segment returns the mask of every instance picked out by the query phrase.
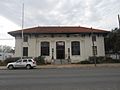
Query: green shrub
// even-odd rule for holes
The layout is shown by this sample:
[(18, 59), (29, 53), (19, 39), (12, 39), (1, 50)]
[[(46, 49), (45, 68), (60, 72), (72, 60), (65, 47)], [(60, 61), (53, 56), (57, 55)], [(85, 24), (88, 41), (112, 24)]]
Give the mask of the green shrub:
[(120, 63), (120, 60), (118, 59), (106, 58), (104, 61), (104, 63)]
[(3, 63), (5, 62), (0, 60), (0, 66), (5, 66), (7, 64)]
[[(120, 63), (120, 60), (116, 59), (113, 59), (109, 57), (98, 56), (100, 57), (95, 57), (96, 61), (97, 64), (104, 63)], [(91, 64), (94, 64), (94, 57), (89, 57), (89, 60)]]
[(14, 62), (20, 59), (20, 57), (10, 57), (12, 58), (8, 58), (3, 62), (7, 65), (9, 63)]
[(20, 57), (9, 57), (11, 58), (6, 58), (8, 59), (1, 61), (0, 59), (0, 66), (6, 66), (8, 63), (18, 61), (16, 60), (20, 59)]
[(88, 59), (92, 65), (93, 64), (95, 63), (95, 59), (97, 64), (104, 63), (105, 57), (104, 56), (94, 57), (92, 56), (88, 58), (90, 59)]
[(82, 61), (81, 60), (80, 64), (90, 64), (90, 61), (86, 60)]
[(45, 61), (45, 57), (41, 56), (39, 56), (34, 59), (35, 60), (37, 65), (42, 65), (46, 64)]

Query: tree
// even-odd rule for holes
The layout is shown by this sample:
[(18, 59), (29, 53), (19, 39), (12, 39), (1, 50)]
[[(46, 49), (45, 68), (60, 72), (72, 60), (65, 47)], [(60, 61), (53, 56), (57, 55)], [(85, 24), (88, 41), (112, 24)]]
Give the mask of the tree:
[(0, 52), (9, 53), (14, 53), (14, 49), (12, 49), (12, 47), (5, 45), (0, 45)]
[[(106, 53), (111, 53), (116, 54), (116, 55), (120, 53), (120, 29), (116, 28), (112, 30), (109, 34), (107, 38), (105, 38), (105, 49)], [(116, 56), (116, 58), (117, 58), (117, 57)]]

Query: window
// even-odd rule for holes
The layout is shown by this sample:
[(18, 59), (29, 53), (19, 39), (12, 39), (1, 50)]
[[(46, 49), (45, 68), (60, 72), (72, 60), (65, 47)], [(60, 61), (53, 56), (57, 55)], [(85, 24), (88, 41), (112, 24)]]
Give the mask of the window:
[(28, 60), (28, 62), (32, 62), (32, 60)]
[(23, 47), (23, 56), (28, 56), (28, 47)]
[(17, 63), (21, 63), (23, 61), (21, 59), (16, 61)]
[(25, 35), (23, 39), (24, 42), (28, 42), (28, 36)]
[(72, 55), (80, 55), (80, 42), (78, 41), (74, 41), (71, 43)]
[(49, 56), (49, 42), (41, 42), (41, 56)]
[(23, 62), (27, 62), (27, 60), (23, 60)]
[(94, 34), (92, 37), (92, 41), (96, 41), (96, 36)]
[(93, 46), (92, 49), (93, 47), (93, 55), (97, 55), (97, 46)]

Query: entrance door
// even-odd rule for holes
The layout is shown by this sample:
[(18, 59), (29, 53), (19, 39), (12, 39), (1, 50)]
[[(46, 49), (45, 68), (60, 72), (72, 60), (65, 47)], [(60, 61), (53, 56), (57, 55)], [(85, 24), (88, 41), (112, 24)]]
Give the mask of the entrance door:
[(59, 59), (65, 59), (65, 42), (63, 41), (59, 41), (57, 42), (56, 43), (56, 58)]

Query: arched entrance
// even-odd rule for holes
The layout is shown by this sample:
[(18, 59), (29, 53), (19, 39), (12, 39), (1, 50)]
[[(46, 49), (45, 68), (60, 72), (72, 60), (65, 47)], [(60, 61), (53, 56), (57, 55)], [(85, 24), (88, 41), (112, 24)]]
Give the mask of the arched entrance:
[(65, 42), (63, 41), (60, 41), (56, 42), (56, 59), (65, 59)]

